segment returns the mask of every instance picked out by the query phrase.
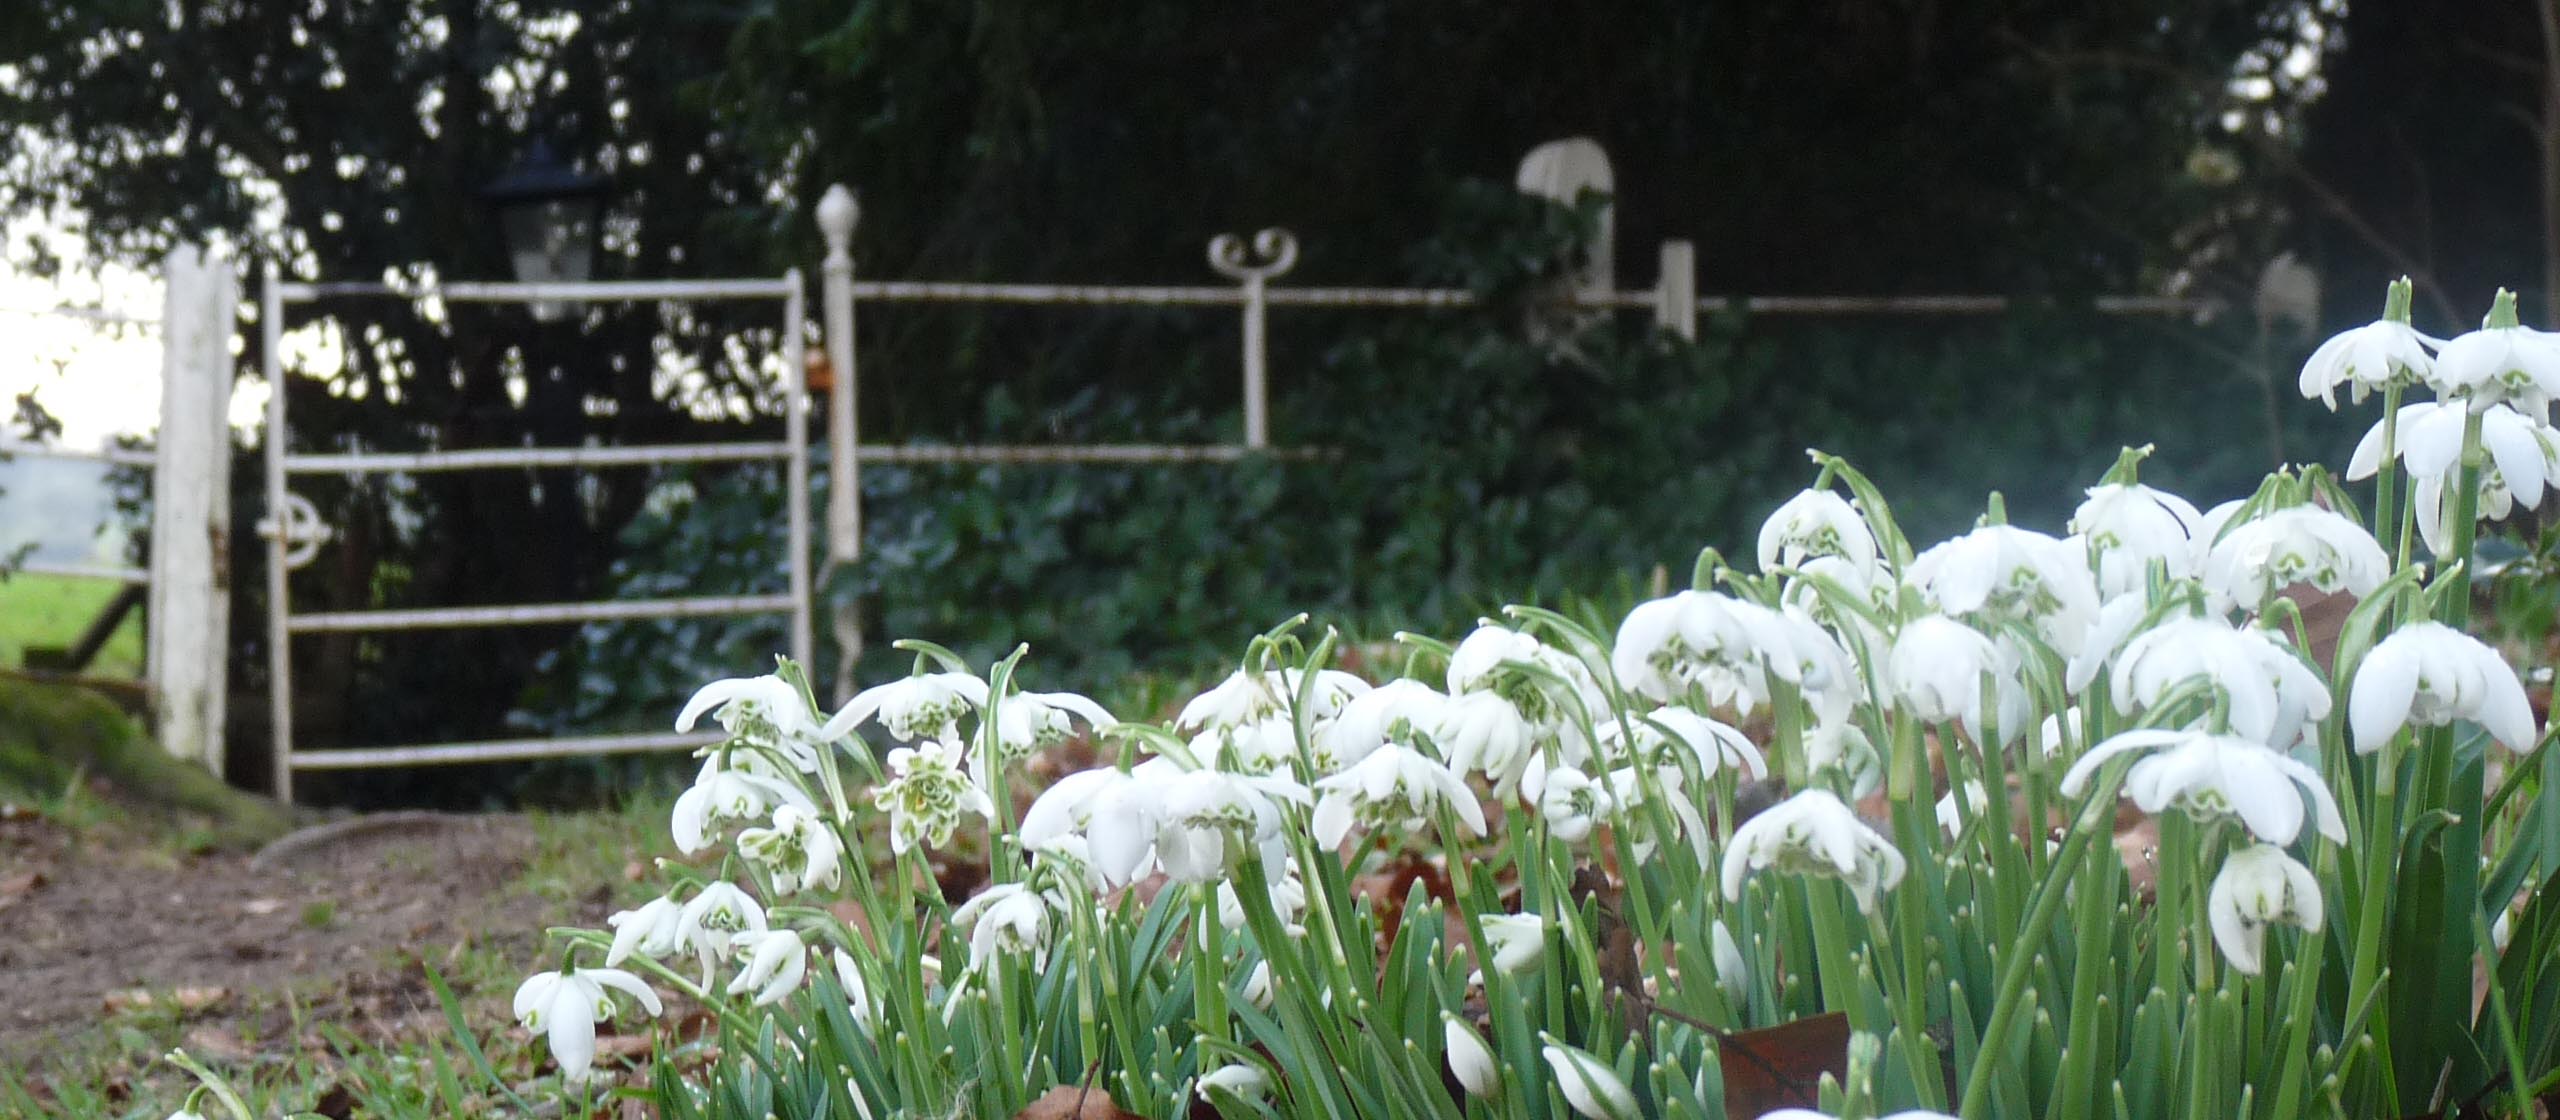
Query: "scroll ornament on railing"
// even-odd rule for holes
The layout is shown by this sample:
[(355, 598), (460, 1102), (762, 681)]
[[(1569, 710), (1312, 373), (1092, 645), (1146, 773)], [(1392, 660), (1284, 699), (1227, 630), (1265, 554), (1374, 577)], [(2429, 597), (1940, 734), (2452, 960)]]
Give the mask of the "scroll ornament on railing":
[(280, 534), (286, 545), (284, 556), (286, 566), (291, 569), (303, 568), (314, 559), (320, 547), (335, 537), (335, 531), (320, 516), (313, 503), (301, 495), (288, 492), (283, 495), (281, 504), (282, 526), (278, 526), (278, 518), (272, 514), (257, 523), (256, 530), (262, 538), (275, 538)]
[[(1285, 229), (1266, 228), (1253, 235), (1250, 256), (1243, 238), (1234, 234), (1222, 234), (1212, 239), (1208, 246), (1207, 259), (1212, 268), (1225, 275), (1240, 281), (1266, 280), (1289, 271), (1297, 259), (1298, 245), (1294, 235)], [(1253, 263), (1257, 257), (1261, 263)]]

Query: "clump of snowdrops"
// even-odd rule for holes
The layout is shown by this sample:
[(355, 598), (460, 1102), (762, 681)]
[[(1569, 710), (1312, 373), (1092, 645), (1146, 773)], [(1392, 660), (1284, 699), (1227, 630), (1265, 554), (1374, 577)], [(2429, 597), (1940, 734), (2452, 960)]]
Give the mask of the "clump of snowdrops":
[[(1063, 1086), (1073, 1115), (1383, 1117), (1719, 1117), (1780, 1102), (1832, 1116), (2211, 1117), (2531, 1115), (2560, 1075), (2560, 771), (2514, 666), (2466, 632), (2479, 522), (2537, 507), (2560, 478), (2560, 337), (2519, 327), (2504, 295), (2481, 330), (2442, 342), (2411, 329), (2405, 280), (2382, 319), (2323, 345), (2301, 375), (2306, 396), (2381, 401), (2381, 416), (2341, 477), (2308, 465), (2207, 510), (2139, 482), (2145, 450), (2128, 450), (2059, 532), (2008, 524), (1997, 497), (1974, 531), (1922, 549), (1906, 540), (1880, 490), (1848, 464), (1816, 452), (1813, 485), (1769, 516), (1747, 568), (1707, 551), (1689, 588), (1602, 620), (1519, 606), (1450, 643), (1410, 633), (1348, 673), (1337, 637), (1294, 620), (1251, 640), (1234, 672), (1160, 725), (1121, 720), (1081, 696), (1031, 691), (1023, 652), (983, 667), (920, 641), (915, 672), (824, 711), (796, 669), (707, 685), (676, 721), (722, 728), (670, 825), (694, 866), (669, 865), (665, 894), (594, 930), (558, 930), (555, 967), (524, 982), (514, 1006), (573, 1083), (590, 1076), (598, 1021), (652, 1015), (677, 991), (717, 1014), (716, 1060), (660, 1052), (653, 1093), (667, 1116), (1010, 1117)], [(1773, 1055), (1751, 1032), (1836, 1014), (1848, 1040), (1831, 1053)], [(1098, 762), (1033, 792), (1023, 764), (1078, 740)], [(987, 870), (976, 894), (946, 899), (931, 864), (956, 850)]]

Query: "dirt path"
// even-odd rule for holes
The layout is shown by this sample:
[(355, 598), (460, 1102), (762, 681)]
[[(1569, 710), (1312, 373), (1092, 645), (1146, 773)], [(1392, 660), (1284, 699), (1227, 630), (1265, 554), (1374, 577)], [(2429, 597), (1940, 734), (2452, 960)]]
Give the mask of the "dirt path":
[(442, 1029), (442, 1016), (418, 960), (450, 970), (470, 947), (533, 962), (542, 927), (562, 921), (601, 923), (606, 891), (569, 903), (530, 898), (519, 882), (538, 848), (535, 830), (522, 818), (502, 816), (448, 818), (389, 828), (361, 828), (259, 865), (245, 854), (183, 855), (163, 846), (121, 846), (112, 837), (75, 833), (39, 817), (0, 818), (0, 1069), (26, 1069), (116, 1014), (175, 1017), (188, 1046), (220, 1059), (281, 1047), (309, 1047), (323, 1023), (372, 1040)]

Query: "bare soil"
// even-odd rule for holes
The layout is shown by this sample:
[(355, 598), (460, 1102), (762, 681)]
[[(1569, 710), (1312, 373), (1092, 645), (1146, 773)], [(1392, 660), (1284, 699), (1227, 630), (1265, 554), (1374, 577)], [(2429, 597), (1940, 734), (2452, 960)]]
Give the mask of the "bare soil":
[(97, 830), (75, 831), (39, 816), (0, 817), (0, 1076), (40, 1067), (42, 1057), (115, 1016), (171, 1016), (190, 1050), (217, 1061), (328, 1046), (324, 1024), (372, 1042), (444, 1030), (422, 961), (449, 973), (471, 948), (533, 964), (544, 925), (566, 922), (602, 923), (608, 887), (568, 903), (532, 898), (520, 884), (537, 842), (528, 822), (513, 816), (414, 818), (387, 827), (338, 827), (320, 842), (277, 851), (264, 861), (243, 853), (182, 854), (167, 844), (127, 843)]

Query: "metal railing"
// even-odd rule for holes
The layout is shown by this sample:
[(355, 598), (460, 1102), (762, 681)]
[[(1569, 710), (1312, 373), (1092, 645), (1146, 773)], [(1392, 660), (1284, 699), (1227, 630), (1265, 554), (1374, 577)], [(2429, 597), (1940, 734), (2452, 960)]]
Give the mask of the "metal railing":
[[(275, 795), (289, 801), (297, 771), (493, 761), (688, 748), (717, 738), (698, 734), (612, 734), (302, 750), (294, 749), (291, 646), (294, 635), (547, 625), (679, 617), (789, 615), (792, 653), (805, 664), (814, 657), (805, 343), (806, 289), (797, 270), (778, 279), (556, 283), (459, 283), (430, 286), (281, 281), (270, 266), (261, 293), (262, 358), (268, 385), (265, 485), (271, 516), (259, 527), (267, 539), (272, 741)], [(289, 304), (350, 297), (483, 302), (542, 303), (780, 299), (785, 437), (782, 441), (604, 447), (463, 449), (397, 453), (291, 453), (281, 347), (284, 311)], [(541, 468), (610, 469), (702, 462), (780, 462), (785, 470), (788, 589), (778, 594), (295, 613), (291, 608), (287, 574), (310, 559), (330, 534), (308, 502), (287, 489), (293, 476), (508, 470)]]

